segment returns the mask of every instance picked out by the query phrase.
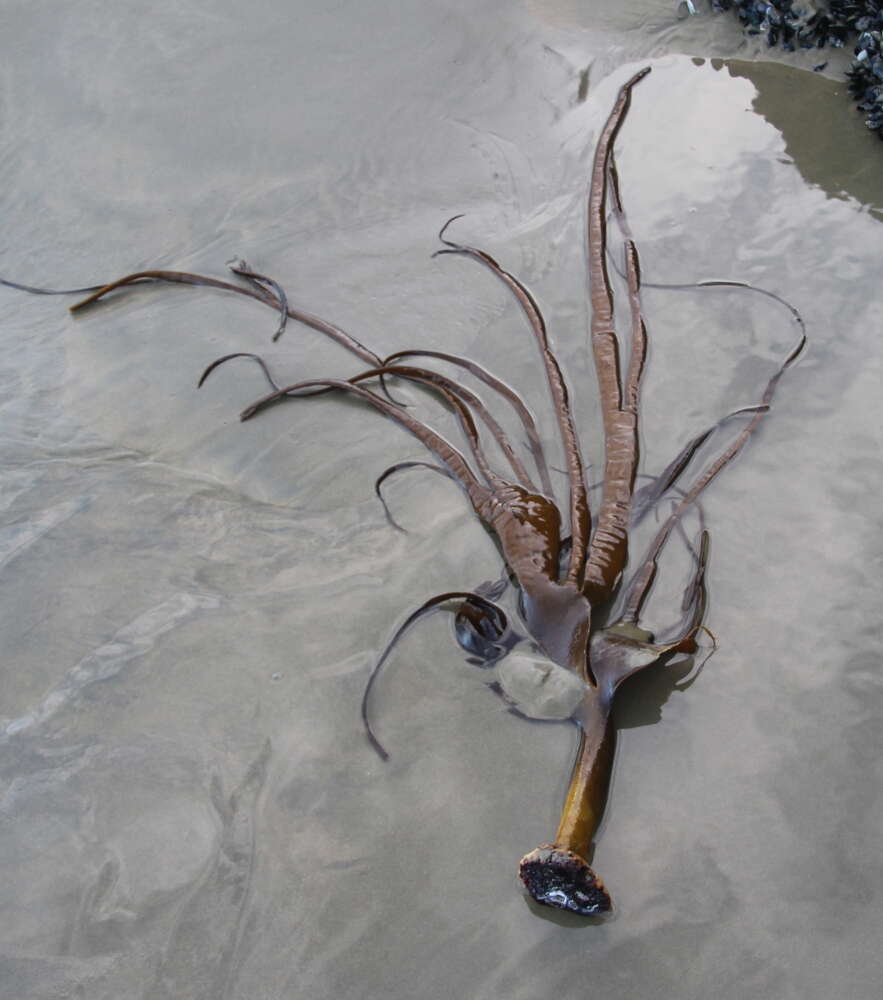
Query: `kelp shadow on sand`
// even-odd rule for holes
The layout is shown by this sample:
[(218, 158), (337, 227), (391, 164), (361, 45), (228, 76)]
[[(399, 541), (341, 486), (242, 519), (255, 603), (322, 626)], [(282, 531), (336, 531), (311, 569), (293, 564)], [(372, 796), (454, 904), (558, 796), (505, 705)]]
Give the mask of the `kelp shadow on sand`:
[[(589, 917), (607, 912), (612, 904), (607, 891), (588, 863), (607, 797), (615, 745), (614, 698), (623, 682), (648, 668), (696, 654), (705, 616), (709, 534), (701, 520), (697, 537), (689, 537), (683, 521), (707, 486), (739, 453), (767, 415), (779, 379), (800, 354), (805, 344), (802, 319), (788, 306), (801, 329), (796, 347), (772, 374), (758, 401), (695, 433), (658, 475), (639, 475), (639, 412), (648, 336), (642, 306), (639, 256), (623, 208), (613, 150), (636, 84), (651, 71), (646, 67), (624, 84), (599, 137), (592, 165), (588, 212), (588, 269), (592, 307), (591, 340), (604, 424), (605, 457), (601, 501), (592, 513), (582, 452), (565, 379), (550, 340), (540, 307), (526, 286), (484, 251), (449, 238), (453, 218), (442, 228), (440, 253), (466, 256), (489, 270), (513, 294), (536, 341), (565, 457), (568, 496), (556, 498), (543, 445), (529, 408), (517, 392), (474, 361), (430, 348), (401, 350), (383, 358), (336, 325), (292, 306), (280, 284), (237, 260), (230, 266), (242, 284), (184, 272), (148, 270), (84, 289), (50, 290), (4, 281), (6, 285), (41, 294), (89, 293), (71, 309), (77, 313), (113, 292), (147, 282), (168, 282), (210, 287), (250, 297), (278, 313), (275, 341), (292, 318), (335, 340), (369, 366), (351, 378), (315, 378), (281, 386), (260, 356), (241, 351), (210, 364), (199, 384), (222, 362), (246, 357), (260, 364), (271, 390), (241, 412), (244, 421), (272, 405), (328, 393), (344, 394), (375, 409), (414, 435), (436, 459), (431, 463), (398, 463), (379, 477), (377, 492), (388, 475), (414, 465), (427, 465), (458, 482), (479, 520), (496, 540), (506, 568), (501, 578), (480, 587), (432, 596), (408, 616), (374, 666), (366, 685), (361, 709), (368, 739), (382, 758), (388, 755), (371, 726), (369, 704), (373, 681), (401, 634), (423, 615), (442, 606), (454, 610), (456, 638), (473, 663), (496, 666), (497, 692), (538, 718), (571, 718), (579, 733), (579, 746), (558, 830), (551, 841), (524, 855), (519, 874), (532, 897), (539, 902)], [(691, 576), (670, 626), (654, 634), (643, 626), (642, 617), (663, 550), (674, 536), (686, 544)], [(456, 416), (466, 447), (458, 447), (416, 416), (394, 393), (394, 380), (416, 384), (440, 400)], [(608, 271), (607, 225), (612, 217), (622, 233), (630, 328), (624, 349), (615, 329), (613, 293)], [(716, 432), (739, 427), (715, 459), (691, 474), (703, 447)], [(492, 408), (458, 379), (427, 366), (439, 361), (481, 382), (495, 400)], [(513, 410), (527, 445), (526, 452), (512, 441), (493, 412), (501, 405)], [(648, 547), (636, 557), (629, 551), (636, 530), (653, 513), (660, 521)], [(508, 587), (514, 590), (516, 614), (507, 614), (497, 601)], [(505, 471), (484, 450), (490, 434)]]

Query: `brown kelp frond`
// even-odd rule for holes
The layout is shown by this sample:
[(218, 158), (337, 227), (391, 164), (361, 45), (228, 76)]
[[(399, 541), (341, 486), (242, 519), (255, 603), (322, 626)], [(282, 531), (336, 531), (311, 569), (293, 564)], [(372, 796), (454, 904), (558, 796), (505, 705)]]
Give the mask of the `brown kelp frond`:
[(616, 408), (604, 408), (605, 444), (605, 473), (602, 499), (595, 531), (591, 539), (585, 571), (584, 592), (592, 603), (604, 603), (614, 592), (628, 558), (629, 526), (634, 486), (639, 458), (638, 423), (640, 386), (647, 352), (647, 335), (640, 302), (640, 266), (636, 247), (630, 239), (625, 243), (631, 325), (630, 352), (624, 391), (620, 388), (616, 334), (613, 330), (612, 354), (606, 354), (607, 348), (602, 344), (596, 353), (596, 368), (600, 374), (604, 365), (608, 365), (605, 381), (616, 390), (609, 398), (610, 403), (619, 400)]
[[(799, 311), (786, 299), (773, 291), (759, 287), (744, 281), (717, 279), (710, 279), (697, 282), (694, 287), (701, 288), (741, 288), (769, 298), (784, 306), (791, 314), (802, 333), (805, 333), (805, 323)], [(677, 286), (655, 286), (651, 287), (679, 287)]]
[(406, 350), (393, 353), (383, 360), (383, 364), (388, 365), (396, 361), (411, 357), (429, 357), (449, 363), (464, 369), (505, 398), (511, 405), (519, 417), (527, 438), (528, 447), (534, 459), (543, 492), (554, 500), (554, 493), (544, 452), (537, 428), (532, 415), (523, 400), (511, 387), (478, 364), (460, 356), (433, 350)]
[(607, 271), (607, 244), (605, 208), (613, 143), (628, 110), (632, 88), (650, 72), (650, 67), (645, 67), (631, 78), (621, 87), (615, 104), (603, 128), (597, 144), (592, 167), (589, 195), (588, 228), (588, 266), (592, 312), (591, 333), (603, 413), (618, 410), (621, 404), (621, 390), (618, 356), (618, 344), (613, 323), (613, 294)]
[[(242, 357), (255, 361), (261, 368), (268, 382), (274, 390), (281, 391), (280, 385), (273, 377), (268, 366), (262, 357), (251, 352), (234, 352), (217, 359), (208, 366), (202, 374), (196, 387), (200, 389), (213, 371), (225, 362)], [(301, 398), (328, 394), (336, 390), (325, 388), (320, 388), (310, 391), (305, 391), (297, 394)]]
[(620, 373), (619, 344), (615, 329), (613, 294), (607, 270), (606, 200), (613, 144), (629, 108), (632, 88), (651, 71), (646, 66), (623, 85), (599, 137), (592, 166), (588, 212), (588, 270), (592, 313), (591, 340), (604, 425), (605, 453), (605, 484), (601, 508), (585, 566), (584, 591), (591, 603), (603, 603), (612, 595), (627, 559), (629, 510), (638, 457), (638, 393), (646, 348), (646, 333), (640, 305), (640, 272), (636, 248), (632, 240), (626, 241), (626, 264), (632, 320), (632, 340), (625, 399)]
[[(464, 456), (448, 441), (432, 429), (403, 410), (372, 392), (350, 381), (335, 379), (319, 379), (294, 383), (259, 399), (241, 412), (240, 417), (243, 421), (248, 420), (261, 410), (304, 389), (328, 387), (345, 391), (365, 401), (406, 428), (431, 451), (446, 464), (469, 497), (476, 510), (486, 498), (489, 492), (476, 478)], [(363, 373), (360, 377), (368, 377), (368, 373)]]
[(284, 289), (274, 280), (253, 270), (245, 260), (236, 258), (226, 263), (232, 272), (246, 279), (252, 284), (262, 290), (268, 289), (274, 293), (277, 299), (280, 313), (279, 323), (271, 341), (276, 342), (284, 332), (287, 324), (288, 316), (288, 301)]
[(456, 396), (472, 408), (491, 433), (509, 463), (516, 480), (532, 490), (536, 489), (528, 471), (515, 452), (504, 430), (475, 393), (448, 377), (429, 369), (387, 364), (379, 371), (383, 374), (392, 374), (426, 383), (430, 383)]
[[(273, 292), (258, 283), (248, 287), (200, 275), (176, 271), (150, 270), (130, 274), (98, 288), (91, 295), (70, 307), (70, 311), (74, 312), (94, 304), (111, 291), (133, 285), (154, 282), (162, 282), (211, 287), (247, 296), (275, 309), (280, 308), (279, 300)], [(323, 333), (368, 363), (379, 365), (381, 361), (380, 357), (347, 332), (315, 315), (287, 306), (287, 316)]]
[(377, 479), (375, 483), (375, 492), (383, 508), (386, 519), (391, 526), (396, 530), (403, 533), (408, 533), (393, 517), (381, 490), (381, 486), (386, 479), (397, 472), (419, 467), (430, 469), (451, 479), (450, 471), (442, 466), (423, 461), (410, 460), (397, 463), (386, 469)]
[(197, 384), (200, 389), (207, 379), (216, 368), (230, 360), (238, 358), (247, 358), (256, 362), (261, 369), (272, 389), (279, 391), (280, 386), (273, 377), (265, 361), (259, 355), (249, 352), (235, 352), (219, 358), (212, 362), (203, 372)]
[[(272, 293), (275, 298), (275, 304), (280, 314), (279, 323), (271, 341), (276, 342), (285, 331), (288, 318), (293, 318), (324, 333), (366, 361), (376, 364), (380, 361), (378, 356), (345, 331), (315, 316), (290, 308), (286, 293), (280, 284), (270, 277), (256, 272), (242, 259), (236, 258), (227, 262), (232, 272), (242, 277), (260, 291)], [(400, 406), (408, 406), (402, 401), (396, 400), (391, 394), (382, 375), (380, 381), (382, 391), (389, 401)], [(315, 395), (323, 394), (328, 390), (318, 390)]]
[[(787, 370), (801, 355), (807, 342), (806, 334), (801, 332), (798, 342), (768, 382), (757, 408), (748, 424), (739, 434), (731, 444), (700, 476), (689, 489), (686, 495), (679, 505), (679, 509), (684, 509), (692, 503), (726, 465), (736, 457), (759, 426), (769, 411), (776, 387)], [(678, 511), (674, 511), (673, 517), (679, 516)]]
[[(502, 429), (475, 394), (448, 377), (428, 369), (410, 366), (395, 365), (369, 369), (348, 380), (352, 385), (366, 380), (390, 375), (399, 377), (428, 386), (443, 398), (456, 414), (469, 444), (477, 465), (489, 484), (501, 482), (492, 469), (481, 444), (480, 436), (468, 406), (472, 406), (489, 428), (512, 465), (516, 477), (527, 476), (527, 471), (514, 453)], [(289, 386), (288, 390), (277, 389), (277, 394), (293, 394)], [(319, 394), (317, 393), (298, 392), (298, 396)]]
[(83, 294), (99, 290), (105, 286), (97, 285), (68, 289), (52, 289), (27, 285), (9, 280), (0, 278), (0, 284), (18, 290), (37, 295), (60, 295)]
[[(519, 485), (502, 481), (484, 464), (481, 470), (492, 485), (491, 490), (480, 483), (463, 456), (456, 448), (425, 424), (355, 383), (363, 379), (377, 376), (382, 372), (396, 374), (396, 367), (370, 370), (348, 381), (333, 379), (311, 380), (288, 386), (263, 398), (244, 410), (240, 418), (247, 420), (264, 407), (305, 389), (329, 386), (349, 392), (365, 400), (412, 432), (423, 444), (446, 464), (467, 494), (475, 512), (482, 522), (499, 540), (506, 562), (523, 587), (536, 599), (542, 594), (545, 602), (564, 601), (573, 614), (589, 610), (577, 588), (557, 586), (560, 533), (560, 516), (554, 502)], [(483, 459), (469, 410), (455, 394), (448, 392), (449, 400), (456, 408), (464, 429), (476, 453), (476, 462)], [(418, 376), (406, 372), (407, 376), (419, 380)]]
[(716, 477), (742, 450), (770, 410), (775, 390), (781, 378), (802, 353), (807, 341), (805, 333), (801, 333), (797, 343), (768, 382), (760, 402), (748, 423), (718, 457), (703, 470), (686, 491), (655, 536), (640, 567), (624, 593), (625, 601), (624, 619), (633, 622), (637, 620), (655, 574), (658, 557), (674, 528), (689, 507)]
[[(323, 333), (368, 363), (380, 366), (381, 358), (350, 334), (333, 324), (314, 315), (291, 307), (282, 288), (272, 279), (252, 271), (244, 261), (240, 261), (231, 270), (250, 281), (251, 288), (202, 275), (180, 271), (150, 270), (132, 273), (110, 283), (60, 290), (36, 287), (1, 279), (0, 284), (33, 294), (49, 295), (88, 294), (86, 298), (69, 307), (71, 312), (76, 312), (97, 302), (112, 291), (130, 286), (160, 282), (215, 288), (247, 296), (280, 311), (285, 318), (291, 318)], [(281, 318), (273, 339), (278, 339), (286, 325)], [(384, 393), (395, 403), (384, 386)]]
[(467, 403), (471, 404), (482, 417), (503, 433), (476, 395), (445, 376), (427, 369), (408, 366), (388, 366), (363, 373), (356, 377), (358, 381), (372, 376), (395, 375), (432, 387), (455, 410), (462, 429), (468, 441), (476, 464), (490, 486), (499, 481), (499, 477), (493, 471), (481, 444), (477, 428)]
[(263, 289), (255, 287), (246, 287), (206, 276), (186, 272), (159, 270), (147, 270), (130, 274), (97, 288), (90, 295), (69, 307), (71, 312), (76, 312), (95, 303), (114, 290), (138, 284), (161, 282), (198, 286), (213, 287), (251, 297), (265, 304), (275, 305), (275, 301), (272, 295)]
[(688, 290), (708, 288), (733, 288), (746, 290), (768, 298), (784, 306), (789, 312), (802, 333), (805, 333), (805, 323), (801, 314), (787, 299), (777, 293), (742, 280), (722, 279), (710, 279), (689, 283), (678, 283), (674, 284), (645, 282), (644, 287), (656, 289), (671, 290)]
[(658, 476), (648, 477), (651, 481), (634, 492), (631, 513), (631, 522), (633, 526), (638, 524), (648, 512), (654, 508), (670, 490), (674, 488), (678, 480), (698, 451), (715, 432), (723, 428), (726, 423), (738, 417), (765, 411), (769, 408), (767, 403), (742, 407), (731, 412), (690, 440), (667, 467)]
[(289, 305), (287, 312), (289, 317), (324, 334), (366, 362), (376, 365), (381, 363), (380, 356), (368, 348), (353, 336), (341, 328), (313, 314), (294, 309)]
[(504, 613), (492, 602), (472, 591), (455, 591), (437, 595), (427, 601), (409, 615), (395, 632), (371, 670), (364, 689), (361, 705), (361, 715), (366, 735), (373, 748), (383, 760), (389, 760), (389, 754), (377, 738), (372, 728), (369, 716), (369, 701), (372, 689), (382, 667), (397, 643), (411, 626), (422, 617), (439, 606), (454, 600), (467, 601), (478, 608), (482, 608), (496, 620), (506, 621)]
[(566, 582), (576, 586), (581, 585), (591, 523), (584, 478), (584, 464), (570, 406), (566, 384), (559, 364), (549, 345), (545, 321), (537, 303), (525, 286), (488, 254), (478, 249), (451, 241), (444, 234), (450, 224), (460, 216), (454, 216), (440, 231), (439, 238), (447, 247), (435, 254), (458, 254), (471, 257), (486, 265), (513, 292), (527, 319), (540, 349), (566, 458), (570, 488), (570, 513), (573, 544)]

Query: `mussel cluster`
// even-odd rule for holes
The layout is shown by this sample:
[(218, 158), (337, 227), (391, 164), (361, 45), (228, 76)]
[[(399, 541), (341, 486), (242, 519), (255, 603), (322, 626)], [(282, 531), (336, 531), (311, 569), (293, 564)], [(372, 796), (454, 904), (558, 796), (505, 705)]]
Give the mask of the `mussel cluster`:
[(883, 139), (883, 0), (830, 0), (811, 11), (794, 6), (793, 0), (712, 0), (712, 8), (717, 11), (733, 10), (751, 35), (765, 33), (768, 44), (790, 51), (801, 48), (843, 47), (855, 38), (855, 57), (847, 74), (849, 91), (866, 117), (865, 124)]
[(791, 0), (717, 0), (712, 0), (712, 7), (716, 12), (734, 10), (741, 22), (750, 34), (766, 33), (768, 44), (775, 47), (781, 42), (783, 48), (791, 52), (800, 43), (799, 37), (803, 22), (800, 12), (794, 9)]
[(858, 102), (859, 110), (866, 113), (866, 125), (883, 138), (883, 12), (878, 3), (872, 5), (877, 8), (873, 22), (869, 19), (871, 26), (861, 31), (856, 47), (856, 56), (847, 75), (850, 93)]

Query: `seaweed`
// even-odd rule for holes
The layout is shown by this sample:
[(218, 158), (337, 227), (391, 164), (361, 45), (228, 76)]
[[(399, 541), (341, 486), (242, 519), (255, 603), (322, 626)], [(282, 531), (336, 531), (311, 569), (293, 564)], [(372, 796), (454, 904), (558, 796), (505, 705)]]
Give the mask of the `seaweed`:
[[(606, 803), (615, 748), (614, 700), (622, 683), (636, 673), (697, 652), (701, 631), (714, 638), (705, 625), (710, 535), (701, 516), (698, 538), (689, 537), (683, 520), (712, 481), (736, 458), (769, 413), (778, 382), (802, 352), (806, 339), (800, 314), (774, 293), (738, 282), (698, 282), (698, 286), (736, 286), (774, 298), (788, 307), (800, 328), (796, 346), (770, 376), (758, 402), (732, 412), (692, 436), (656, 476), (639, 472), (640, 395), (649, 336), (641, 299), (641, 271), (637, 247), (626, 220), (613, 150), (629, 109), (633, 88), (651, 72), (646, 66), (624, 84), (601, 131), (591, 167), (587, 224), (587, 261), (592, 313), (590, 337), (603, 419), (605, 456), (600, 505), (593, 521), (581, 444), (567, 385), (540, 306), (528, 287), (485, 251), (448, 237), (455, 216), (441, 228), (438, 255), (459, 255), (479, 263), (503, 283), (518, 304), (535, 341), (565, 458), (566, 502), (556, 499), (538, 430), (522, 395), (472, 360), (433, 349), (407, 348), (384, 358), (338, 326), (292, 306), (281, 285), (237, 260), (231, 270), (244, 284), (178, 271), (144, 271), (86, 289), (88, 296), (70, 308), (77, 313), (136, 286), (169, 283), (203, 286), (246, 296), (278, 313), (277, 340), (290, 317), (338, 342), (370, 367), (351, 377), (310, 377), (283, 385), (259, 355), (241, 351), (216, 359), (201, 376), (200, 385), (224, 362), (243, 357), (259, 364), (271, 390), (242, 410), (241, 420), (250, 420), (266, 408), (328, 393), (344, 394), (377, 411), (416, 437), (435, 460), (399, 462), (381, 473), (374, 486), (390, 526), (400, 530), (382, 497), (381, 484), (392, 474), (419, 466), (438, 472), (455, 482), (500, 549), (505, 569), (498, 580), (429, 597), (407, 615), (371, 668), (362, 695), (361, 714), (368, 743), (383, 760), (390, 755), (377, 734), (370, 712), (374, 683), (401, 636), (425, 615), (448, 607), (454, 614), (454, 635), (471, 663), (497, 668), (489, 685), (523, 715), (519, 699), (530, 690), (543, 696), (534, 717), (569, 719), (579, 732), (579, 745), (555, 838), (523, 856), (519, 873), (529, 894), (538, 902), (584, 915), (601, 915), (611, 908), (610, 895), (590, 865), (595, 837)], [(675, 535), (685, 542), (692, 566), (677, 619), (655, 636), (641, 620), (665, 547)], [(408, 382), (441, 401), (456, 417), (466, 448), (456, 445), (385, 391), (386, 378)], [(625, 280), (630, 325), (627, 354), (621, 363), (608, 261), (608, 202), (623, 239)], [(537, 479), (491, 410), (503, 402), (516, 412)], [(636, 558), (631, 551), (634, 529), (651, 512), (658, 512), (671, 505), (645, 552)], [(716, 456), (682, 485), (709, 440), (742, 419), (745, 423)], [(490, 405), (455, 378), (425, 366), (436, 360), (476, 377), (491, 394)], [(504, 475), (483, 447), (482, 431), (492, 437), (508, 469)], [(515, 592), (517, 616), (507, 614), (497, 602), (510, 586)], [(5, 281), (8, 286), (31, 292), (59, 293)], [(561, 697), (545, 697), (553, 687)]]

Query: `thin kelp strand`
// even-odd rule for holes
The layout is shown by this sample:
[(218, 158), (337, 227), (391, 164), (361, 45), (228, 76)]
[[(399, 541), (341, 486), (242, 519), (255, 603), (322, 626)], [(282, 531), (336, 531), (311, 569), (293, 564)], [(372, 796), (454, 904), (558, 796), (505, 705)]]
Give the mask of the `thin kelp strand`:
[(289, 317), (308, 326), (324, 334), (366, 362), (378, 365), (382, 362), (380, 356), (368, 348), (353, 336), (339, 327), (313, 314), (292, 308), (289, 304), (287, 313)]
[(448, 226), (460, 216), (455, 216), (446, 223), (439, 234), (439, 239), (446, 245), (446, 249), (437, 251), (436, 255), (449, 253), (465, 255), (483, 263), (512, 291), (522, 308), (540, 349), (565, 454), (570, 490), (570, 513), (573, 547), (567, 574), (567, 582), (574, 585), (581, 583), (591, 523), (585, 484), (584, 464), (570, 405), (565, 381), (559, 364), (549, 345), (545, 321), (538, 305), (530, 292), (519, 280), (500, 266), (497, 261), (484, 251), (448, 240), (444, 235)]
[[(278, 284), (265, 276), (252, 273), (242, 275), (254, 279), (250, 288), (206, 276), (186, 272), (157, 270), (150, 270), (130, 274), (109, 283), (62, 290), (42, 288), (0, 279), (0, 284), (33, 294), (58, 295), (91, 293), (84, 299), (69, 307), (71, 312), (76, 312), (97, 302), (111, 291), (129, 286), (159, 282), (172, 283), (215, 288), (247, 296), (273, 308), (281, 310), (284, 302), (286, 316), (322, 332), (367, 362), (380, 365), (381, 358), (355, 338), (338, 327), (312, 314), (292, 308), (287, 302), (284, 292)], [(273, 337), (275, 341), (281, 334), (284, 324)]]
[(52, 289), (27, 285), (9, 280), (0, 278), (0, 284), (18, 290), (37, 295), (60, 295), (83, 294), (88, 293), (102, 289), (104, 285), (95, 285), (69, 289)]
[[(152, 282), (162, 282), (212, 287), (250, 297), (275, 309), (279, 307), (279, 302), (274, 293), (257, 285), (247, 287), (200, 275), (174, 271), (144, 271), (131, 274), (100, 287), (86, 298), (70, 307), (70, 311), (75, 312), (95, 303), (111, 291), (128, 286)], [(380, 357), (344, 330), (310, 313), (295, 309), (288, 305), (287, 316), (323, 333), (368, 363), (379, 365), (381, 361)]]
[(534, 459), (543, 492), (554, 500), (554, 493), (543, 448), (533, 416), (521, 397), (511, 387), (478, 364), (462, 357), (443, 352), (430, 350), (402, 350), (389, 355), (384, 361), (384, 365), (389, 365), (395, 361), (410, 357), (429, 357), (444, 361), (464, 369), (504, 397), (511, 405), (518, 415), (528, 440), (528, 447)]
[(672, 530), (686, 510), (717, 476), (741, 451), (769, 411), (776, 386), (786, 371), (802, 353), (807, 341), (806, 335), (801, 333), (798, 342), (768, 382), (759, 406), (747, 425), (714, 461), (710, 463), (687, 490), (658, 532), (651, 544), (641, 568), (629, 589), (624, 617), (631, 621), (636, 621), (652, 582), (658, 557)]
[(288, 317), (288, 301), (285, 291), (275, 280), (256, 272), (242, 259), (235, 259), (227, 262), (228, 266), (232, 272), (242, 277), (261, 288), (268, 288), (274, 292), (276, 296), (280, 313), (279, 324), (271, 340), (275, 343), (285, 331)]
[(397, 643), (411, 626), (423, 616), (443, 604), (455, 600), (463, 601), (468, 600), (485, 609), (492, 615), (500, 614), (499, 609), (492, 603), (477, 593), (470, 591), (457, 591), (443, 593), (431, 598), (409, 615), (403, 623), (395, 632), (371, 670), (364, 689), (361, 704), (361, 716), (366, 735), (373, 748), (384, 761), (389, 759), (389, 754), (377, 738), (371, 725), (369, 713), (369, 703), (371, 692), (382, 667)]
[[(516, 454), (503, 429), (476, 394), (452, 379), (429, 369), (387, 364), (384, 368), (378, 370), (378, 374), (383, 375), (390, 374), (434, 384), (455, 395), (465, 404), (470, 405), (491, 433), (510, 465), (517, 481), (535, 491), (535, 487), (527, 470)], [(479, 464), (486, 461), (482, 450), (482, 457), (475, 456)]]
[[(663, 524), (648, 549), (643, 560), (621, 593), (622, 614), (621, 619), (628, 622), (637, 622), (650, 592), (657, 573), (659, 556), (674, 527), (683, 532), (681, 519), (690, 503), (699, 511), (700, 524), (704, 523), (704, 515), (696, 495), (689, 499), (691, 490), (675, 489), (681, 499), (673, 503), (672, 512)], [(650, 483), (654, 490), (643, 503), (643, 509), (636, 504), (637, 511), (634, 523), (639, 524), (647, 510), (654, 509), (665, 493), (657, 494), (658, 486)], [(718, 425), (701, 434), (686, 446), (694, 451), (693, 444), (706, 440)], [(758, 406), (756, 412), (764, 413), (770, 408)], [(728, 415), (720, 421), (721, 425), (732, 415)], [(685, 466), (686, 462), (679, 467), (678, 476)], [(664, 492), (674, 487), (672, 481)]]
[(436, 432), (406, 412), (366, 389), (345, 380), (333, 379), (319, 379), (295, 383), (261, 398), (240, 413), (241, 420), (246, 421), (266, 407), (286, 398), (302, 389), (325, 387), (335, 388), (357, 396), (397, 422), (409, 431), (447, 465), (456, 479), (464, 489), (476, 509), (487, 498), (487, 491), (476, 478), (464, 456), (449, 442)]
[(427, 369), (408, 366), (388, 366), (360, 374), (359, 380), (374, 375), (396, 375), (425, 385), (435, 390), (454, 409), (468, 442), (477, 466), (489, 485), (499, 482), (499, 477), (493, 471), (481, 444), (480, 438), (475, 422), (467, 405), (467, 400), (477, 406), (477, 410), (486, 412), (476, 396), (447, 377)]
[(624, 237), (631, 238), (632, 236), (627, 219), (622, 198), (618, 171), (616, 163), (615, 151), (612, 146), (609, 151), (607, 168), (609, 188), (613, 210), (617, 217), (619, 228)]
[(662, 498), (675, 484), (699, 450), (711, 436), (731, 420), (743, 416), (769, 410), (768, 404), (757, 404), (740, 408), (731, 412), (690, 440), (672, 462), (657, 476), (644, 476), (652, 480), (634, 493), (631, 515), (632, 525), (640, 523), (647, 511), (654, 508)]
[[(704, 288), (737, 288), (749, 290), (773, 300), (784, 306), (790, 313), (802, 332), (805, 332), (805, 323), (799, 311), (783, 297), (773, 291), (742, 281), (722, 279), (708, 279), (697, 282), (691, 287)], [(675, 289), (690, 288), (689, 284), (684, 286), (678, 285), (667, 285), (647, 284), (646, 287)]]
[(801, 334), (798, 342), (769, 381), (756, 411), (747, 425), (739, 434), (730, 446), (706, 469), (689, 489), (672, 516), (676, 518), (683, 509), (690, 505), (718, 474), (742, 449), (768, 412), (778, 383), (786, 371), (801, 354), (807, 342), (806, 334)]
[(443, 475), (448, 478), (452, 478), (450, 471), (444, 467), (423, 461), (410, 460), (394, 464), (385, 470), (376, 480), (374, 490), (383, 508), (385, 516), (389, 524), (396, 530), (406, 534), (409, 533), (393, 517), (381, 490), (382, 484), (392, 475), (408, 469), (420, 467), (432, 470)]
[[(787, 309), (802, 333), (806, 332), (805, 321), (797, 308), (780, 294), (753, 284), (743, 280), (731, 279), (706, 279), (692, 282), (670, 283), (650, 282), (642, 279), (640, 287), (658, 290), (689, 291), (707, 288), (739, 289), (749, 291), (768, 298), (778, 303)], [(624, 279), (626, 275), (616, 262), (608, 248), (608, 259), (619, 277)]]
[[(677, 646), (686, 646), (700, 628), (707, 608), (707, 593), (706, 578), (710, 547), (710, 536), (707, 530), (702, 529), (698, 553), (683, 531), (683, 525), (679, 521), (678, 530), (682, 533), (693, 560), (693, 573), (682, 597), (681, 608), (683, 615), (681, 621), (675, 626), (667, 630), (665, 637), (659, 637), (658, 642), (665, 644), (673, 644)], [(690, 652), (686, 647), (681, 651)]]
[(536, 487), (528, 471), (515, 452), (503, 429), (477, 396), (464, 387), (456, 383), (452, 383), (453, 387), (451, 391), (462, 398), (464, 402), (470, 404), (491, 433), (507, 460), (517, 482), (531, 490), (536, 492)]
[[(463, 402), (470, 405), (491, 433), (509, 463), (517, 482), (535, 492), (536, 488), (528, 471), (515, 452), (507, 436), (499, 423), (484, 405), (480, 398), (465, 387), (454, 381), (446, 379), (444, 383), (450, 391), (462, 398)], [(432, 374), (438, 377), (437, 373)]]
[[(641, 284), (640, 263), (637, 250), (633, 241), (630, 239), (625, 242), (626, 264), (632, 324), (630, 348), (630, 358), (625, 381), (624, 400), (624, 408), (637, 415), (641, 380), (643, 375), (647, 351), (647, 333), (642, 311), (640, 295)], [(637, 465), (637, 445), (634, 464)]]
[[(234, 352), (217, 359), (208, 366), (198, 381), (197, 387), (201, 388), (209, 376), (217, 368), (228, 361), (242, 357), (252, 360), (259, 364), (270, 385), (277, 391), (281, 391), (279, 383), (273, 378), (268, 366), (262, 357), (251, 352)], [(323, 395), (336, 391), (329, 388), (321, 388), (308, 391), (304, 391), (296, 394), (301, 398)]]
[(207, 379), (215, 369), (228, 361), (239, 358), (246, 358), (252, 360), (258, 364), (272, 389), (278, 391), (281, 387), (273, 377), (265, 361), (259, 355), (249, 352), (235, 352), (219, 358), (212, 362), (203, 372), (197, 384), (197, 388), (201, 388)]
[(456, 383), (440, 374), (427, 369), (405, 366), (388, 366), (365, 371), (347, 381), (352, 385), (370, 379), (381, 378), (385, 375), (394, 375), (426, 386), (432, 389), (445, 400), (456, 415), (469, 444), (479, 470), (489, 484), (500, 480), (498, 476), (493, 472), (481, 445), (479, 434), (473, 418), (460, 393), (469, 393)]

